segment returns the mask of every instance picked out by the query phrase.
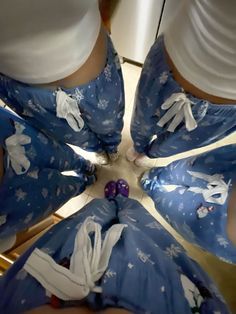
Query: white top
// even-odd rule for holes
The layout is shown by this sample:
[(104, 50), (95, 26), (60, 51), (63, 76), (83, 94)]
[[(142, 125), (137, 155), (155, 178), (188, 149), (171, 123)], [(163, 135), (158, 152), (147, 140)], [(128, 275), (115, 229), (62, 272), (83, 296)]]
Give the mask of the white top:
[(93, 49), (99, 33), (101, 21), (97, 0), (0, 0), (0, 72), (17, 80), (27, 83), (47, 83), (64, 78), (77, 70), (85, 63)]
[(176, 67), (183, 77), (198, 88), (209, 94), (229, 99), (236, 99), (236, 0), (184, 0), (180, 10), (164, 33), (165, 47)]

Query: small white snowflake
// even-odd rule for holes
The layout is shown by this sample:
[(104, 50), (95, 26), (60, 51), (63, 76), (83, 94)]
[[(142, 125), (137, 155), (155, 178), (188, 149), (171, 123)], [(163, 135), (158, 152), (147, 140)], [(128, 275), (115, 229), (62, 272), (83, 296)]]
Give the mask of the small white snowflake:
[(156, 264), (150, 259), (150, 257), (152, 255), (144, 253), (143, 251), (138, 248), (136, 249), (137, 251), (137, 255), (140, 260), (144, 263), (148, 262), (152, 264), (152, 265)]
[(71, 95), (73, 99), (74, 99), (78, 102), (82, 102), (80, 101), (84, 99), (83, 90), (81, 90), (77, 88), (76, 88), (74, 93), (75, 94)]
[(27, 215), (24, 221), (25, 224), (27, 224), (31, 221), (33, 217), (33, 213), (31, 213)]
[(22, 201), (20, 200), (24, 201), (27, 195), (26, 191), (25, 193), (21, 188), (19, 189), (17, 189), (15, 193), (16, 199), (17, 202)]
[(102, 125), (107, 126), (112, 124), (113, 123), (112, 120), (104, 120), (102, 123)]
[(100, 99), (97, 106), (98, 106), (99, 109), (103, 110), (107, 109), (109, 103), (110, 102), (104, 99)]
[(112, 278), (116, 276), (116, 272), (112, 271), (113, 270), (108, 269), (105, 274), (105, 277), (108, 278)]
[(131, 269), (135, 266), (131, 263), (128, 263), (128, 268)]
[(146, 224), (146, 227), (149, 227), (151, 229), (156, 229), (161, 230), (164, 228), (156, 221), (154, 221), (148, 224)]
[(110, 64), (107, 64), (105, 68), (104, 69), (105, 80), (108, 82), (112, 81), (111, 80), (111, 68), (112, 68)]
[(165, 71), (160, 75), (159, 80), (160, 84), (165, 84), (167, 82), (168, 78), (168, 73), (169, 72)]
[(229, 243), (223, 236), (219, 235), (216, 236), (217, 242), (220, 244), (218, 245), (225, 247), (223, 248), (227, 248), (229, 244)]
[(179, 253), (183, 252), (182, 251), (182, 249), (178, 246), (174, 245), (176, 244), (171, 244), (171, 246), (166, 248), (165, 252), (168, 256), (172, 258), (174, 257), (178, 257)]

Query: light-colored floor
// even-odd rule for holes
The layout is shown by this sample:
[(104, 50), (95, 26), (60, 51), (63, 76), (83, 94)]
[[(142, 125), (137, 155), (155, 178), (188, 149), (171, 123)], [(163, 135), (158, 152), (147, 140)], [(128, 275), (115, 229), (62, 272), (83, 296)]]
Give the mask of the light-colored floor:
[[(182, 239), (161, 217), (155, 210), (152, 200), (142, 192), (138, 184), (138, 178), (149, 166), (162, 166), (167, 164), (177, 157), (177, 156), (169, 158), (154, 160), (143, 160), (143, 167), (137, 167), (126, 160), (125, 153), (132, 144), (129, 131), (130, 120), (132, 114), (134, 95), (139, 76), (140, 76), (141, 68), (125, 62), (122, 66), (125, 84), (126, 103), (126, 107), (122, 142), (120, 148), (121, 157), (117, 162), (112, 165), (99, 167), (98, 172), (98, 180), (94, 185), (90, 187), (81, 195), (71, 200), (61, 208), (58, 212), (62, 216), (67, 217), (82, 207), (87, 203), (94, 198), (99, 198), (103, 197), (103, 191), (105, 183), (113, 179), (123, 178), (127, 180), (130, 186), (130, 197), (134, 198), (140, 201), (151, 214), (167, 228), (187, 250), (190, 256), (202, 265), (202, 266), (216, 282), (231, 308), (233, 313), (236, 313), (236, 266), (230, 265), (220, 261), (213, 256), (191, 245)], [(208, 147), (208, 149), (222, 145), (236, 142), (236, 133), (223, 140)], [(94, 160), (93, 154), (88, 153), (76, 148), (77, 151), (90, 160)], [(178, 156), (179, 157), (195, 154), (197, 150), (184, 154)]]

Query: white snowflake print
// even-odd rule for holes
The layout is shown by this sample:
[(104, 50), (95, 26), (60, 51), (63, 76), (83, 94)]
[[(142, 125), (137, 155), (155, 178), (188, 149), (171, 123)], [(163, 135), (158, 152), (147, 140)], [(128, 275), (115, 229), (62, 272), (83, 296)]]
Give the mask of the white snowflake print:
[(111, 80), (111, 75), (112, 77), (111, 72), (111, 68), (112, 68), (110, 64), (109, 65), (108, 63), (104, 69), (105, 80), (108, 82), (112, 81)]
[(183, 202), (181, 202), (178, 207), (178, 211), (182, 212), (181, 211), (183, 210), (184, 206)]
[(143, 251), (138, 248), (136, 249), (138, 258), (144, 263), (148, 262), (152, 264), (152, 265), (156, 264), (150, 259), (151, 255), (149, 254), (144, 253)]
[(17, 202), (22, 201), (24, 201), (27, 195), (26, 191), (25, 193), (21, 188), (19, 189), (17, 189), (15, 193), (16, 199)]
[(5, 224), (7, 219), (5, 218), (8, 216), (4, 215), (1, 215), (0, 218), (0, 226), (4, 224)]
[(165, 71), (160, 75), (159, 80), (160, 84), (165, 84), (167, 82), (168, 78), (168, 73), (169, 72)]
[(180, 252), (181, 254), (182, 250), (179, 246), (174, 245), (176, 244), (171, 244), (171, 246), (166, 248), (165, 252), (168, 256), (172, 258), (174, 257), (178, 257), (179, 255)]
[(80, 101), (84, 99), (83, 90), (81, 90), (77, 88), (75, 88), (74, 94), (71, 95), (73, 99), (75, 99), (78, 103), (80, 102), (82, 102)]
[(28, 275), (26, 271), (23, 269), (22, 269), (17, 273), (16, 278), (16, 280), (24, 280), (27, 276)]
[(146, 227), (149, 227), (151, 229), (156, 229), (161, 230), (164, 228), (156, 221), (154, 221), (148, 224), (146, 224)]
[(41, 192), (41, 193), (45, 200), (47, 198), (48, 194), (48, 190), (45, 188), (43, 188)]
[(131, 269), (135, 266), (131, 263), (128, 263), (128, 268)]
[(21, 304), (25, 304), (26, 300), (24, 299), (22, 299), (21, 302)]
[(97, 106), (99, 110), (100, 109), (103, 110), (107, 109), (109, 103), (110, 102), (104, 99), (100, 99)]
[(48, 140), (43, 134), (39, 133), (37, 136), (37, 137), (40, 141), (42, 144), (47, 145), (48, 144)]
[(115, 277), (116, 276), (116, 272), (115, 272), (110, 269), (108, 269), (105, 274), (103, 280), (105, 284), (107, 281), (107, 279), (110, 279)]
[(33, 178), (34, 179), (38, 179), (38, 174), (39, 170), (34, 170), (29, 172), (28, 171), (27, 176)]
[(165, 292), (165, 287), (163, 285), (161, 288), (161, 292)]
[(33, 217), (33, 213), (31, 213), (27, 215), (24, 221), (25, 224), (27, 224), (31, 221)]
[(46, 113), (46, 110), (39, 104), (34, 104), (32, 100), (30, 100), (32, 99), (28, 100), (28, 107), (34, 111), (40, 113)]
[(35, 148), (33, 146), (29, 146), (31, 147), (27, 150), (27, 155), (33, 160), (36, 158), (37, 154)]
[(185, 133), (182, 137), (183, 140), (189, 142), (187, 141), (192, 141), (192, 139), (190, 135), (186, 134)]
[(53, 171), (50, 171), (48, 175), (48, 180), (50, 180), (51, 179), (53, 175)]
[(102, 125), (106, 126), (111, 125), (112, 125), (113, 121), (112, 123), (112, 120), (104, 120), (102, 123)]
[(207, 112), (209, 105), (210, 104), (206, 101), (205, 100), (204, 104), (201, 105), (198, 110), (198, 115), (201, 119), (204, 118)]
[(223, 248), (227, 248), (229, 244), (229, 243), (224, 237), (220, 235), (216, 235), (217, 243), (218, 241), (219, 245), (225, 247)]

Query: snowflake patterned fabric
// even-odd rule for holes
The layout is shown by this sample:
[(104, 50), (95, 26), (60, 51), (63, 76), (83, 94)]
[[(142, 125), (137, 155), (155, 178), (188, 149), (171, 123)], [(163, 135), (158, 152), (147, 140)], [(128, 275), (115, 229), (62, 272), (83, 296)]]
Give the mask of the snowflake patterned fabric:
[(236, 108), (235, 104), (224, 106), (210, 103), (192, 96), (191, 94), (184, 93), (183, 89), (174, 79), (165, 57), (164, 46), (164, 39), (161, 35), (152, 47), (145, 61), (137, 89), (135, 101), (135, 106), (132, 117), (131, 126), (131, 134), (134, 144), (135, 150), (139, 153), (143, 153), (147, 155), (151, 158), (162, 157), (166, 157), (205, 146), (221, 139), (235, 130), (236, 126)]
[(227, 221), (228, 217), (227, 212), (230, 195), (232, 190), (232, 186), (236, 181), (236, 145), (229, 145), (203, 154), (196, 157), (190, 157), (179, 161), (175, 161), (165, 168), (154, 168), (146, 173), (141, 180), (142, 187), (153, 200), (157, 210), (172, 226), (177, 231), (187, 240), (214, 254), (223, 260), (230, 263), (236, 263), (236, 247), (229, 239), (227, 233)]
[[(0, 185), (0, 237), (2, 241), (16, 234), (17, 232), (25, 229), (51, 214), (71, 198), (83, 192), (87, 185), (91, 184), (94, 180), (94, 176), (87, 176), (92, 167), (91, 163), (75, 153), (69, 146), (55, 141), (28, 125), (25, 121), (8, 110), (4, 109), (0, 107), (0, 123), (1, 127), (0, 140), (0, 145), (4, 150), (4, 174), (3, 179)], [(61, 172), (75, 170), (75, 176), (66, 176)]]
[(117, 152), (117, 148), (121, 140), (121, 133), (123, 126), (124, 104), (124, 90), (122, 73), (118, 58), (111, 41), (108, 36), (107, 64), (104, 69), (98, 77), (86, 84), (73, 88), (67, 89), (59, 88), (56, 90), (50, 90), (43, 88), (36, 87), (21, 83), (3, 75), (0, 75), (0, 97), (16, 112), (27, 120), (31, 124), (46, 134), (62, 142), (72, 144), (78, 146), (87, 151), (98, 152), (106, 151), (110, 153)]
[[(46, 292), (44, 287), (23, 268), (35, 248), (40, 249), (42, 255), (47, 254), (58, 264), (65, 265), (65, 260), (71, 272), (75, 265), (71, 265), (73, 251), (76, 246), (76, 236), (87, 221), (92, 220), (101, 227), (101, 239), (105, 242), (106, 234), (110, 232), (113, 226), (125, 226), (115, 245), (112, 250), (107, 267), (100, 278), (96, 283), (96, 292), (92, 285), (88, 294), (81, 302), (86, 303), (96, 311), (109, 307), (117, 307), (124, 308), (134, 313), (156, 313), (175, 314), (186, 313), (222, 314), (229, 313), (226, 304), (215, 286), (203, 270), (192, 260), (187, 256), (183, 248), (145, 209), (139, 202), (119, 195), (113, 200), (102, 199), (96, 199), (92, 201), (77, 213), (53, 227), (27, 251), (19, 258), (0, 280), (0, 312), (6, 314), (19, 313), (50, 303), (50, 291)], [(81, 304), (75, 301), (62, 301), (60, 304), (65, 307), (74, 304)], [(90, 234), (91, 241), (89, 245), (94, 246), (97, 242), (96, 235)], [(94, 267), (96, 259), (94, 255), (90, 267)], [(77, 266), (77, 272), (81, 271), (79, 266), (81, 262)], [(61, 284), (62, 289), (67, 288)]]

